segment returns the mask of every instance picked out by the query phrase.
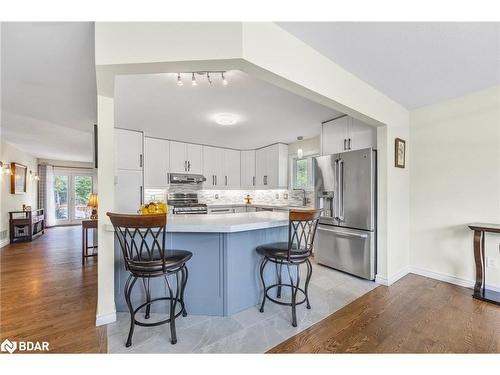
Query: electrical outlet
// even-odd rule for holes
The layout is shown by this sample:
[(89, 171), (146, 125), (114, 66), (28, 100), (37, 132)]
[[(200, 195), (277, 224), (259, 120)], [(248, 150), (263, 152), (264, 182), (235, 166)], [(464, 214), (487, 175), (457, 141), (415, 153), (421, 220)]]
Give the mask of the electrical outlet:
[(215, 194), (214, 197), (215, 199), (219, 199), (219, 194)]
[(279, 193), (276, 193), (275, 196), (276, 199), (279, 199)]
[(288, 198), (288, 193), (284, 193), (283, 197), (286, 201)]
[(498, 269), (499, 267), (499, 263), (498, 258), (486, 257), (486, 267), (491, 268)]

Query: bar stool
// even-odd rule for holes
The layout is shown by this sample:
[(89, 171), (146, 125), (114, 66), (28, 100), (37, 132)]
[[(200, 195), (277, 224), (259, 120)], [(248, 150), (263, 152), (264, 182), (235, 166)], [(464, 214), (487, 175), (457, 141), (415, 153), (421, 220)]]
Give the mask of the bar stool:
[[(288, 242), (280, 242), (262, 245), (256, 248), (257, 253), (263, 256), (260, 267), (260, 276), (263, 288), (263, 298), (259, 312), (264, 312), (264, 306), (266, 298), (278, 304), (292, 307), (292, 326), (297, 327), (296, 306), (305, 303), (308, 310), (311, 308), (308, 295), (308, 288), (312, 273), (312, 266), (309, 258), (312, 254), (314, 240), (317, 227), (320, 216), (320, 210), (291, 210), (289, 214), (288, 237)], [(264, 279), (264, 270), (268, 262), (274, 263), (276, 267), (277, 279), (277, 283), (267, 286)], [(291, 287), (291, 302), (284, 302), (270, 297), (268, 293), (270, 289), (277, 288), (276, 298), (281, 298), (281, 291), (282, 287)], [(307, 267), (307, 273), (304, 288), (300, 288), (300, 265), (305, 263)], [(282, 282), (282, 268), (284, 264), (287, 268), (290, 283), (286, 283)], [(297, 295), (299, 291), (305, 296), (302, 300), (297, 301)], [(294, 279), (291, 269), (294, 265), (296, 268), (296, 274)]]
[[(166, 214), (140, 215), (117, 214), (108, 212), (107, 215), (111, 220), (125, 260), (125, 269), (130, 272), (124, 290), (125, 298), (130, 314), (130, 328), (126, 346), (131, 346), (134, 329), (135, 325), (147, 327), (158, 326), (170, 322), (171, 341), (174, 345), (177, 341), (175, 325), (175, 319), (181, 315), (185, 317), (187, 313), (184, 301), (184, 293), (188, 277), (188, 270), (185, 263), (193, 256), (191, 252), (184, 250), (167, 250), (165, 246), (166, 238), (166, 221)], [(135, 317), (138, 312), (145, 307), (145, 319), (149, 319), (151, 306), (155, 301), (169, 300), (169, 318), (153, 323), (147, 323), (139, 321)], [(146, 302), (135, 308), (132, 306), (131, 299), (132, 290), (138, 278), (142, 279), (146, 296)], [(169, 293), (168, 297), (151, 298), (150, 280), (159, 277), (163, 278)], [(173, 281), (168, 278), (175, 274), (175, 295)]]

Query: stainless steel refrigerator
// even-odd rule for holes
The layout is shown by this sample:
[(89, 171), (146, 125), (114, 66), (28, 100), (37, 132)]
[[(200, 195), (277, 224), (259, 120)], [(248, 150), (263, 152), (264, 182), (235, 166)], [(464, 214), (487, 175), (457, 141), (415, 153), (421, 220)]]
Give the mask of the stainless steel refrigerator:
[(374, 280), (376, 269), (376, 151), (370, 148), (316, 157), (314, 161), (316, 207), (322, 209), (322, 215), (319, 222), (314, 249), (316, 261), (321, 264), (367, 279)]

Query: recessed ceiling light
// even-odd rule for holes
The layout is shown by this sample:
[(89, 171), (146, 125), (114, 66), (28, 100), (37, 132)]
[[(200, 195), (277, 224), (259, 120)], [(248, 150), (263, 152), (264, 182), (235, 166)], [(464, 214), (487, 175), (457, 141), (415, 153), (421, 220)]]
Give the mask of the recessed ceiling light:
[(231, 113), (219, 113), (214, 116), (214, 118), (215, 122), (220, 125), (226, 126), (233, 125), (238, 121), (238, 117), (235, 115)]

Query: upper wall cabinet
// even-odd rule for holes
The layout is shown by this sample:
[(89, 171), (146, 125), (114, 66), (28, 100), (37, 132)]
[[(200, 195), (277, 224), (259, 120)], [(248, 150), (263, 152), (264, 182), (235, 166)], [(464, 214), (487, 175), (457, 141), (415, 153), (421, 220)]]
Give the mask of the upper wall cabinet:
[(168, 177), (170, 161), (170, 141), (156, 138), (144, 137), (144, 182), (145, 188), (155, 188), (157, 189), (166, 188), (168, 184)]
[(180, 173), (201, 174), (203, 169), (203, 155), (202, 146), (200, 145), (171, 141), (170, 144), (170, 173)]
[(279, 143), (256, 150), (255, 154), (256, 182), (256, 187), (265, 189), (286, 188), (288, 187), (288, 146), (284, 144)]
[(255, 172), (256, 164), (256, 150), (246, 150), (241, 152), (241, 175), (240, 179), (242, 188), (254, 188), (256, 184), (256, 176)]
[(241, 152), (237, 150), (224, 149), (224, 183), (226, 188), (240, 188), (240, 158)]
[(143, 166), (143, 133), (135, 131), (121, 129), (115, 128), (114, 138), (115, 146), (115, 168), (125, 170), (142, 170)]
[(376, 128), (362, 122), (349, 116), (345, 116), (329, 122), (322, 125), (322, 154), (325, 155), (338, 153), (352, 150), (356, 150), (371, 147), (376, 148), (376, 144), (377, 140), (376, 135)]
[(203, 174), (207, 180), (204, 182), (204, 188), (211, 189), (215, 189), (238, 188), (240, 185), (240, 151), (208, 146), (203, 146)]

